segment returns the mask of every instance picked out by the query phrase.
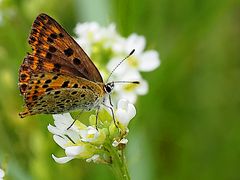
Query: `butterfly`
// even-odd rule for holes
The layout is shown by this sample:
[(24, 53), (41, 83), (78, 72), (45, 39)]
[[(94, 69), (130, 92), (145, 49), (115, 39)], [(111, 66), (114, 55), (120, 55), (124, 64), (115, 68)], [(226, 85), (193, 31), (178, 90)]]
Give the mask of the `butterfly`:
[[(105, 99), (112, 91), (114, 87), (114, 82), (104, 83), (101, 74), (94, 64), (85, 52), (65, 30), (54, 19), (44, 13), (38, 15), (33, 24), (29, 38), (29, 43), (32, 49), (32, 53), (28, 54), (24, 59), (19, 70), (19, 89), (25, 101), (25, 108), (23, 112), (19, 113), (20, 117), (23, 118), (30, 115), (41, 114), (58, 114), (79, 109), (86, 110), (98, 109), (100, 105), (104, 103)], [(137, 84), (139, 82), (131, 82)], [(132, 51), (129, 55), (130, 55), (134, 52)]]

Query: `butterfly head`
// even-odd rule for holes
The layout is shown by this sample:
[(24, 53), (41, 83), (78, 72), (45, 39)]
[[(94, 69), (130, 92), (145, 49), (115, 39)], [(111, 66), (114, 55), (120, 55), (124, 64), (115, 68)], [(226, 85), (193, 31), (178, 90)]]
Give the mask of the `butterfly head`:
[(104, 88), (105, 92), (109, 94), (111, 93), (114, 87), (114, 82), (110, 82), (106, 84), (105, 83)]

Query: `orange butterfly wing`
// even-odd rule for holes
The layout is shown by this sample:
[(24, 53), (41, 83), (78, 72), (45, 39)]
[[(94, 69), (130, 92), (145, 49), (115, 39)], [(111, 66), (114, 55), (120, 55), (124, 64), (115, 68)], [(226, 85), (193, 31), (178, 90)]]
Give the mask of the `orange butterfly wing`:
[[(91, 81), (98, 82), (104, 82), (98, 70), (91, 60), (83, 50), (67, 32), (52, 18), (45, 14), (40, 14), (33, 23), (32, 28), (29, 39), (29, 43), (33, 49), (32, 57), (39, 58), (38, 62), (43, 62), (43, 63), (39, 63), (37, 69), (42, 71), (43, 70), (50, 72), (52, 71), (65, 73), (70, 75), (82, 77)], [(54, 66), (49, 67), (44, 65), (44, 62), (48, 62)]]

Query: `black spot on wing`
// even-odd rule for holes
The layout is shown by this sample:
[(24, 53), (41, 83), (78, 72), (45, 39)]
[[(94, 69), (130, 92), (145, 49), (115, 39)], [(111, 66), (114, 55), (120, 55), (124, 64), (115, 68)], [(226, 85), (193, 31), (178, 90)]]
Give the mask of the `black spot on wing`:
[(49, 46), (49, 51), (52, 53), (56, 52), (57, 49), (53, 46), (51, 46), (53, 45)]
[(79, 60), (81, 59), (75, 58), (74, 57), (73, 62), (75, 65), (80, 65), (81, 61)]
[(61, 87), (64, 88), (68, 87), (69, 81), (65, 81), (62, 85)]
[(64, 54), (69, 57), (69, 56), (73, 55), (74, 51), (70, 48), (68, 48), (64, 50)]

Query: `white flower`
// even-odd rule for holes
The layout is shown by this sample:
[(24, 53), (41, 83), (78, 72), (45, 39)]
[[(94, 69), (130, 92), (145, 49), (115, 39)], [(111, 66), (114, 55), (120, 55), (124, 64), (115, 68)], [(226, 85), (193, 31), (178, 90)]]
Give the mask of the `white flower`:
[(106, 49), (112, 47), (116, 39), (120, 38), (116, 31), (115, 24), (111, 24), (107, 27), (105, 28), (100, 26), (98, 23), (94, 22), (89, 22), (91, 23), (84, 23), (82, 24), (78, 23), (75, 29), (75, 32), (78, 37), (75, 39), (90, 56), (94, 50), (96, 44), (99, 46), (100, 43), (102, 47), (100, 49), (104, 48)]
[(143, 51), (145, 47), (146, 41), (145, 43), (145, 39), (143, 36), (139, 36), (135, 34), (131, 34), (125, 41), (122, 40), (117, 43), (119, 43), (118, 48), (122, 50), (122, 53), (117, 56), (115, 55), (109, 62), (107, 66), (108, 70), (110, 71), (120, 62), (118, 61), (124, 58), (124, 57), (134, 49), (135, 49), (135, 51), (133, 55), (126, 60), (115, 72), (119, 74), (117, 75), (121, 75), (127, 72), (132, 70), (143, 71), (149, 72), (157, 68), (160, 64), (159, 56), (157, 52), (153, 50)]
[(118, 51), (122, 51), (122, 53), (119, 53), (112, 57), (108, 63), (107, 68), (110, 73), (119, 63), (121, 59), (134, 49), (135, 49), (135, 53), (129, 57), (126, 61), (119, 66), (118, 67), (111, 78), (113, 81), (122, 80), (128, 81), (132, 80), (135, 81), (139, 81), (140, 83), (139, 85), (135, 84), (123, 84), (115, 86), (115, 94), (117, 99), (124, 98), (128, 99), (130, 102), (135, 103), (137, 99), (138, 95), (145, 95), (148, 91), (148, 85), (147, 81), (142, 78), (140, 72), (143, 71), (147, 72), (156, 69), (160, 64), (159, 56), (157, 52), (152, 50), (144, 51), (145, 45), (146, 44), (144, 36), (139, 36), (135, 34), (132, 34), (125, 40), (118, 41), (119, 45), (118, 46)]
[(118, 102), (117, 107), (117, 109), (115, 113), (116, 115), (116, 117), (119, 122), (126, 127), (127, 127), (130, 121), (136, 114), (136, 110), (133, 104), (129, 103), (130, 102), (124, 99), (122, 99)]
[(127, 60), (127, 64), (132, 68), (134, 69), (138, 69), (140, 71), (151, 71), (157, 68), (160, 64), (160, 62), (158, 54), (156, 51), (150, 50), (144, 52), (145, 44), (146, 46), (146, 41), (144, 37), (136, 34), (132, 34), (127, 38), (125, 48), (125, 53), (127, 53), (131, 52), (132, 49), (135, 49), (135, 53)]
[(61, 157), (59, 158), (52, 154), (53, 159), (58, 163), (65, 163), (75, 158), (80, 158), (84, 159), (89, 158), (92, 156), (93, 156), (94, 152), (92, 146), (90, 144), (78, 143), (78, 145), (69, 146), (65, 147), (65, 152), (66, 156), (65, 157)]
[(66, 157), (63, 157), (59, 158), (53, 155), (52, 156), (55, 161), (59, 163), (65, 163), (75, 158), (88, 158), (92, 156), (94, 152), (92, 149), (91, 145), (90, 145), (83, 143), (81, 135), (81, 131), (83, 131), (86, 129), (91, 129), (90, 133), (92, 130), (92, 128), (89, 128), (79, 122), (75, 122), (71, 127), (71, 125), (74, 121), (69, 113), (66, 113), (64, 114), (53, 115), (54, 121), (55, 126), (50, 125), (49, 124), (48, 129), (53, 135), (54, 133), (53, 138), (56, 143), (62, 148), (65, 150)]
[(4, 173), (3, 169), (0, 168), (0, 180), (2, 180), (4, 178), (5, 174), (5, 171)]
[(113, 147), (116, 147), (120, 144), (127, 144), (128, 143), (128, 139), (124, 138), (122, 139), (118, 142), (119, 141), (114, 140), (112, 144)]
[[(120, 61), (124, 58), (135, 48), (135, 53), (130, 56), (127, 60), (118, 67), (111, 78), (112, 81), (121, 80), (130, 80), (139, 81), (142, 83), (138, 86), (134, 85), (126, 84), (121, 88), (116, 88), (115, 94), (117, 98), (127, 98), (130, 102), (135, 103), (137, 99), (138, 95), (145, 95), (148, 91), (148, 83), (141, 76), (140, 72), (147, 72), (151, 71), (155, 69), (160, 65), (159, 54), (153, 50), (149, 50), (145, 51), (146, 44), (146, 40), (144, 36), (137, 35), (136, 33), (131, 34), (129, 37), (125, 38), (118, 34), (116, 30), (115, 24), (110, 24), (109, 26), (105, 27), (100, 26), (98, 23), (94, 22), (78, 24), (76, 25), (75, 32), (77, 36), (76, 40), (91, 57), (96, 60), (95, 64), (100, 65), (104, 62), (107, 66), (100, 66), (101, 72), (105, 72), (101, 75), (110, 74), (113, 69), (118, 65)], [(131, 75), (135, 73), (135, 77)], [(105, 70), (104, 67), (108, 67)]]
[[(93, 161), (94, 162), (109, 162), (109, 157), (105, 154), (108, 154), (104, 146), (106, 138), (109, 138), (108, 142), (118, 139), (120, 139), (112, 143), (114, 147), (118, 146), (120, 144), (126, 144), (128, 140), (119, 135), (119, 133), (111, 134), (110, 130), (113, 124), (114, 130), (117, 127), (112, 123), (102, 123), (102, 127), (97, 130), (97, 129), (92, 126), (87, 126), (83, 124), (78, 120), (72, 125), (73, 121), (74, 121), (69, 113), (67, 113), (60, 115), (53, 115), (54, 121), (55, 126), (49, 125), (48, 129), (53, 135), (54, 140), (59, 146), (65, 150), (65, 156), (61, 157), (57, 157), (52, 154), (52, 158), (58, 163), (66, 163), (75, 158), (86, 159), (87, 162)], [(117, 107), (115, 114), (116, 120), (125, 128), (126, 136), (128, 132), (127, 126), (132, 118), (136, 115), (136, 110), (133, 104), (129, 103), (129, 101), (123, 99), (118, 102)], [(89, 120), (91, 124), (92, 119), (92, 115)], [(106, 111), (110, 116), (110, 112)]]

